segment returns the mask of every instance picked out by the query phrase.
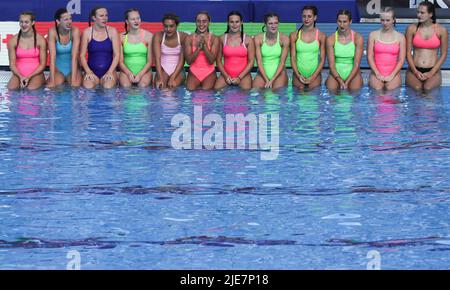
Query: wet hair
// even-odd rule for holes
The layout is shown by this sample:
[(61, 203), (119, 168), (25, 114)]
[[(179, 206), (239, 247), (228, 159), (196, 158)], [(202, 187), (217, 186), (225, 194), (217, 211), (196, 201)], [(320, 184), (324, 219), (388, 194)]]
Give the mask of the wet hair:
[[(352, 19), (352, 15), (350, 11), (345, 9), (342, 9), (338, 11), (336, 18), (336, 19), (340, 18), (338, 17), (342, 15), (348, 16), (350, 22)], [(338, 26), (336, 29), (337, 32), (338, 28)]]
[(266, 33), (265, 32), (265, 28), (267, 23), (269, 19), (269, 18), (276, 17), (279, 21), (279, 15), (275, 13), (271, 12), (264, 15), (264, 26), (262, 28), (262, 32)]
[(124, 15), (125, 23), (124, 21), (125, 35), (129, 33), (128, 29), (126, 20), (128, 20), (129, 14), (132, 12), (136, 12), (140, 14), (139, 10), (135, 8), (131, 8), (127, 10), (126, 11)]
[[(307, 5), (302, 8), (301, 13), (304, 14), (302, 13), (306, 10), (310, 10), (312, 11), (314, 16), (317, 16), (318, 14), (318, 10), (316, 6), (311, 6), (313, 5), (309, 6)], [(300, 31), (303, 27), (304, 25), (302, 24), (298, 31)], [(316, 21), (314, 21), (314, 27), (316, 27)]]
[[(36, 18), (35, 14), (31, 11), (25, 11), (21, 13), (20, 16), (30, 16), (31, 22), (33, 22), (37, 19)], [(34, 48), (38, 47), (37, 46), (37, 34), (36, 29), (34, 23), (32, 26), (34, 37)], [(17, 39), (16, 51), (19, 46), (19, 42), (21, 37), (22, 31), (20, 28)]]
[(387, 6), (388, 7), (383, 7), (380, 12), (380, 14), (383, 13), (391, 13), (394, 21), (394, 26), (396, 26), (396, 21), (395, 12), (393, 7)]
[[(235, 15), (240, 17), (241, 21), (243, 20), (242, 14), (240, 12), (236, 11), (232, 11), (228, 14), (227, 19), (227, 29), (225, 33), (229, 33), (230, 28), (228, 22), (230, 17)], [(243, 42), (244, 29), (243, 22), (241, 25), (240, 36), (241, 34), (241, 42)]]
[(62, 15), (69, 12), (68, 11), (66, 8), (61, 8), (57, 10), (56, 11), (54, 15), (54, 19), (56, 31), (58, 39), (58, 41), (60, 41), (60, 37), (58, 27), (57, 20), (60, 20)]
[[(211, 18), (207, 11), (201, 11), (199, 12), (198, 12), (195, 18), (195, 23), (196, 21), (198, 16), (201, 15), (206, 15), (208, 19), (209, 22), (211, 22)], [(198, 30), (196, 27), (195, 33), (199, 32), (198, 31)], [(207, 29), (207, 32), (209, 32), (209, 26)]]
[[(432, 13), (432, 23), (436, 23), (437, 18), (436, 15), (435, 5), (427, 0), (422, 2), (419, 4), (419, 8), (421, 6), (425, 6), (427, 8), (427, 12), (430, 13)], [(417, 29), (416, 32), (421, 24), (422, 23), (418, 23), (417, 25)]]
[(163, 16), (162, 22), (163, 24), (165, 20), (173, 20), (175, 22), (176, 26), (178, 26), (180, 22), (179, 18), (176, 14), (172, 13), (168, 13)]
[(89, 28), (91, 25), (92, 17), (96, 16), (97, 11), (101, 9), (103, 9), (107, 10), (107, 8), (100, 6), (96, 6), (98, 7), (93, 8), (90, 13), (89, 16)]

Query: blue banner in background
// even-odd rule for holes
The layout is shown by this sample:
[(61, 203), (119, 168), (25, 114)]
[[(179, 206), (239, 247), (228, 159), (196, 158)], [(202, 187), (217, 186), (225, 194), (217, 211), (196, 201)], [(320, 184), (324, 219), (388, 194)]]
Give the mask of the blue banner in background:
[[(395, 8), (396, 17), (399, 18), (415, 20), (417, 17), (417, 6), (425, 0), (357, 0), (358, 9), (361, 18), (367, 19), (379, 17), (379, 12), (382, 7), (389, 6)], [(438, 19), (450, 19), (450, 0), (429, 0), (436, 5), (436, 14)]]
[(354, 15), (354, 21), (359, 21), (357, 6), (355, 0), (332, 1), (328, 0), (302, 1), (285, 0), (277, 1), (269, 1), (265, 0), (249, 1), (237, 0), (215, 1), (194, 0), (184, 1), (168, 0), (170, 1), (134, 0), (129, 1), (123, 0), (110, 0), (106, 1), (98, 0), (24, 0), (19, 2), (0, 0), (2, 11), (0, 15), (0, 21), (16, 21), (20, 13), (25, 10), (31, 10), (35, 12), (39, 21), (52, 21), (54, 12), (59, 8), (66, 7), (73, 15), (74, 21), (87, 21), (89, 12), (93, 7), (100, 6), (105, 6), (109, 9), (110, 21), (123, 21), (123, 15), (125, 10), (129, 8), (137, 8), (141, 10), (143, 20), (147, 22), (159, 22), (165, 13), (172, 12), (180, 16), (181, 21), (188, 22), (193, 22), (196, 11), (205, 10), (209, 12), (215, 22), (225, 22), (227, 14), (233, 10), (240, 11), (244, 17), (244, 21), (255, 22), (262, 22), (264, 14), (268, 12), (275, 12), (279, 14), (282, 22), (301, 22), (300, 9), (306, 5), (317, 5), (319, 12), (319, 22), (332, 23), (336, 22), (336, 14), (339, 9), (349, 9)]

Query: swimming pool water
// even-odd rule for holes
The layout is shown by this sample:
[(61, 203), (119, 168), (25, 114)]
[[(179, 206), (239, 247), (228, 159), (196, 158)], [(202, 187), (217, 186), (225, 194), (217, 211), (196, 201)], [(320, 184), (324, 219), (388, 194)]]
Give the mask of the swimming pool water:
[[(450, 88), (444, 87), (432, 94), (418, 95), (404, 88), (391, 94), (378, 94), (366, 88), (356, 95), (328, 93), (325, 88), (304, 94), (290, 88), (277, 93), (251, 91), (247, 93), (234, 89), (221, 92), (186, 92), (182, 87), (174, 92), (161, 92), (150, 89), (91, 90), (62, 88), (54, 91), (14, 92), (0, 91), (0, 269), (65, 269), (70, 260), (67, 253), (74, 250), (80, 253), (81, 269), (366, 269), (371, 260), (367, 253), (374, 250), (380, 254), (382, 269), (449, 269), (450, 229), (449, 223), (450, 181), (448, 177), (450, 170)], [(194, 106), (202, 106), (204, 114), (279, 113), (280, 152), (277, 160), (260, 160), (260, 150), (176, 150), (171, 147), (172, 117), (179, 112), (193, 116)]]

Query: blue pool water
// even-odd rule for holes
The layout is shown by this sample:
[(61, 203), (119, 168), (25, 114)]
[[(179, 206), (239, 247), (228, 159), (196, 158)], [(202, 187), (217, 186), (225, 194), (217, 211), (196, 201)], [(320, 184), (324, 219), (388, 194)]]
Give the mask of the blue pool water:
[[(149, 89), (97, 91), (61, 89), (57, 91), (15, 92), (0, 91), (0, 269), (67, 269), (69, 251), (79, 251), (82, 269), (366, 269), (374, 251), (379, 254), (382, 269), (448, 269), (450, 265), (450, 178), (450, 88), (445, 87), (430, 95), (419, 95), (404, 89), (390, 95), (379, 95), (364, 88), (358, 95), (331, 95), (324, 89), (303, 94), (291, 89), (276, 93), (246, 93), (231, 89), (218, 94), (210, 92), (160, 92)], [(233, 114), (279, 114), (280, 151), (277, 160), (260, 160), (260, 150), (174, 150), (171, 145), (171, 137), (175, 129), (171, 124), (172, 117), (179, 112), (193, 116), (194, 106), (202, 106), (204, 113)]]

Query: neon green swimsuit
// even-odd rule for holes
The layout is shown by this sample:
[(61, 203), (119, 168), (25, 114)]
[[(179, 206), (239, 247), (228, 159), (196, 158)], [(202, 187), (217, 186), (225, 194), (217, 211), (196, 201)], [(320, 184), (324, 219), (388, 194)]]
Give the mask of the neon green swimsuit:
[(346, 44), (343, 44), (338, 41), (338, 33), (336, 30), (335, 37), (334, 51), (335, 57), (335, 66), (338, 73), (341, 78), (345, 81), (349, 76), (354, 66), (354, 60), (356, 48), (354, 41), (354, 33), (355, 32), (351, 31), (352, 41)]
[(261, 47), (261, 51), (262, 61), (263, 67), (266, 75), (271, 81), (278, 68), (280, 62), (282, 51), (282, 50), (279, 39), (279, 31), (277, 37), (277, 41), (274, 45), (270, 46), (266, 44), (266, 34), (264, 33), (263, 39), (263, 43)]
[(125, 37), (123, 45), (124, 62), (128, 69), (135, 75), (139, 74), (146, 65), (148, 60), (147, 56), (148, 52), (148, 49), (144, 42), (144, 31), (141, 32), (141, 38), (142, 42), (136, 43), (128, 43), (128, 33)]
[(298, 34), (298, 38), (296, 42), (296, 61), (298, 70), (300, 74), (306, 78), (311, 77), (318, 67), (319, 63), (320, 46), (319, 45), (319, 31), (320, 30), (316, 29), (316, 37), (314, 42), (308, 43), (302, 41), (301, 36), (302, 30), (299, 30)]

